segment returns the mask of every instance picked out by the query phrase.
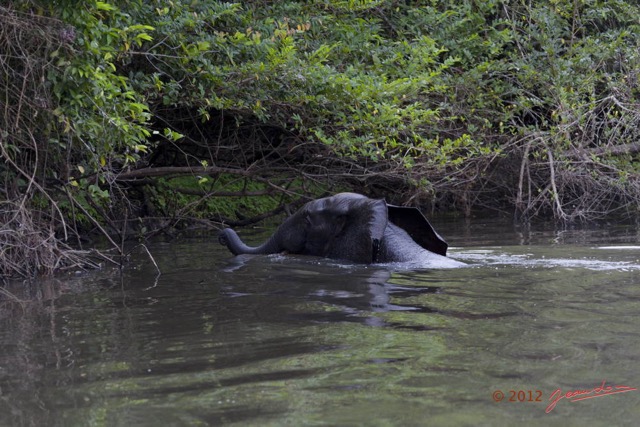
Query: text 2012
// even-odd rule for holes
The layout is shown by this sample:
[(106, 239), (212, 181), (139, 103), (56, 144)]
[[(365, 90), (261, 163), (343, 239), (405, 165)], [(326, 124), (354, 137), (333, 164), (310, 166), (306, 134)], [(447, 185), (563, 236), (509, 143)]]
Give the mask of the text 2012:
[(499, 402), (503, 401), (514, 402), (542, 402), (543, 391), (537, 390), (508, 390), (508, 398), (502, 390), (498, 390), (493, 393), (493, 397), (494, 401)]

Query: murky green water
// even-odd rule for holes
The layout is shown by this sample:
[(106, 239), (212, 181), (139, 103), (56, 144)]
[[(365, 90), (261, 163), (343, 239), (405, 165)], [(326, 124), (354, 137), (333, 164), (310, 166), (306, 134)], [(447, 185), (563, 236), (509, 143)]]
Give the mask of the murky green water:
[[(148, 245), (163, 274), (156, 278), (156, 269), (141, 248), (123, 275), (110, 271), (57, 279), (39, 284), (36, 290), (12, 291), (25, 302), (0, 301), (0, 425), (45, 426), (331, 425), (350, 426), (636, 425), (640, 417), (640, 389), (614, 394), (615, 386), (640, 388), (640, 236), (636, 226), (577, 231), (519, 231), (510, 226), (473, 222), (434, 225), (451, 243), (450, 255), (474, 266), (455, 270), (405, 270), (398, 266), (357, 266), (310, 258), (277, 256), (233, 258), (211, 238)], [(552, 392), (589, 391), (595, 398), (572, 402), (564, 397), (546, 414)]]

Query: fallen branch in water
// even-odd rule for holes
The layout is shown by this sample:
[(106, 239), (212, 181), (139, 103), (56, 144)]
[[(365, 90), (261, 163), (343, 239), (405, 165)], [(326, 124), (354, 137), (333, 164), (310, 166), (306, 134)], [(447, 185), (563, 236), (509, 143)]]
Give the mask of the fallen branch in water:
[(31, 210), (27, 209), (23, 204), (8, 202), (2, 202), (0, 206), (0, 257), (0, 275), (6, 278), (15, 277), (34, 277), (39, 274), (49, 275), (55, 272), (78, 268), (82, 269), (91, 268), (98, 268), (99, 264), (90, 258), (95, 251), (82, 251), (73, 249), (56, 237), (53, 231), (34, 220)]

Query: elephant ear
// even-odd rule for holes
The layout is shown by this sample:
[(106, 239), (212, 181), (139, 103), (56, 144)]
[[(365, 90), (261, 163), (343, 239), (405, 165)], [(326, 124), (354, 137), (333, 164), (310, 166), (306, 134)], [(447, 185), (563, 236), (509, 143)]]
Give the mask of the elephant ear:
[(405, 230), (410, 235), (413, 240), (425, 249), (438, 254), (445, 256), (448, 248), (448, 244), (435, 230), (421, 212), (417, 208), (396, 206), (392, 205), (387, 205), (388, 213), (388, 221)]

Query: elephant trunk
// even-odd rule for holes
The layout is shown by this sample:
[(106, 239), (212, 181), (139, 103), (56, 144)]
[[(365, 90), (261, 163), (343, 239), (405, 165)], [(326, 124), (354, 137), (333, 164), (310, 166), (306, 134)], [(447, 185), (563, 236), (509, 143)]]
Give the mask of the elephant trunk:
[(282, 248), (278, 245), (273, 235), (266, 242), (259, 246), (253, 247), (246, 245), (240, 238), (235, 231), (229, 228), (226, 228), (220, 232), (218, 239), (220, 243), (228, 248), (234, 255), (245, 254), (269, 254), (281, 252)]

